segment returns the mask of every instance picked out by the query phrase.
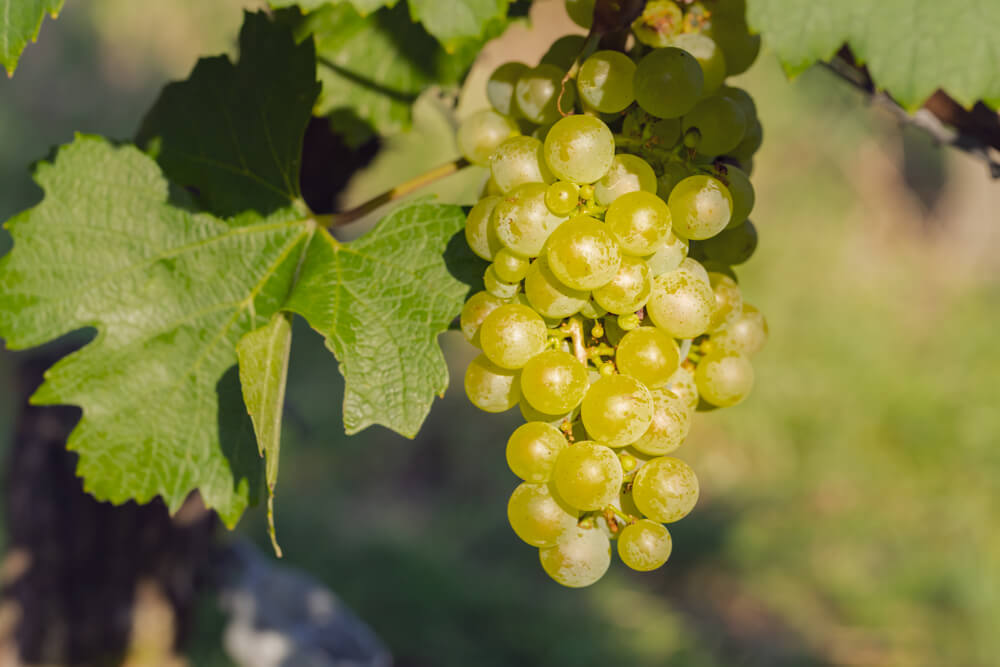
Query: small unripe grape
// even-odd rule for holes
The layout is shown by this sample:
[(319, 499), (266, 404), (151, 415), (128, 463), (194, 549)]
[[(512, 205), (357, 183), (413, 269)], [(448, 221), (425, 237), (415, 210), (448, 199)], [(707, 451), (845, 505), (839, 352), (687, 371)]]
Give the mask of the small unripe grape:
[(502, 245), (515, 254), (525, 258), (534, 257), (540, 254), (549, 236), (565, 219), (552, 214), (545, 202), (547, 187), (542, 183), (526, 183), (517, 187), (502, 197), (494, 209), (492, 222), (496, 237)]
[(553, 471), (553, 480), (560, 497), (573, 507), (585, 511), (601, 509), (615, 500), (620, 492), (623, 479), (623, 472), (617, 456), (610, 448), (593, 441), (582, 441), (569, 446), (559, 452)]
[(652, 50), (638, 63), (634, 77), (634, 91), (638, 105), (646, 112), (659, 118), (675, 118), (683, 115), (691, 109), (702, 95), (705, 87), (705, 78), (698, 60), (693, 55), (682, 49), (673, 47)]
[(479, 348), (479, 328), (483, 321), (491, 312), (505, 303), (505, 301), (485, 291), (481, 291), (471, 296), (463, 306), (460, 316), (460, 327), (466, 340)]
[(506, 282), (515, 283), (523, 279), (529, 267), (529, 261), (526, 259), (515, 254), (505, 247), (496, 254), (493, 264), (494, 269), (498, 277)]
[(595, 201), (602, 206), (608, 206), (627, 193), (641, 190), (650, 193), (655, 193), (657, 186), (657, 178), (651, 166), (642, 158), (626, 153), (616, 154), (608, 171), (594, 186)]
[(550, 577), (561, 585), (574, 588), (589, 586), (599, 580), (609, 568), (611, 559), (609, 537), (599, 528), (587, 528), (577, 527), (566, 531), (554, 547), (540, 549), (540, 561), (543, 568)]
[(633, 500), (640, 511), (648, 518), (661, 523), (670, 523), (680, 520), (690, 512), (697, 502), (699, 494), (698, 481), (693, 471), (685, 462), (673, 457), (659, 457), (651, 460), (642, 466), (635, 475), (632, 490)]
[[(568, 111), (572, 110), (576, 100), (576, 92), (572, 81), (567, 81), (563, 92), (563, 79), (565, 72), (554, 65), (544, 64), (522, 73), (515, 85), (514, 94), (514, 105), (520, 115), (533, 123), (541, 125), (555, 122), (562, 116), (560, 109)], [(562, 101), (558, 100), (562, 90)]]
[(464, 384), (466, 393), (471, 402), (481, 410), (493, 413), (506, 411), (518, 403), (520, 397), (519, 376), (519, 371), (507, 370), (495, 365), (484, 356), (480, 355), (469, 364), (466, 371)]
[(506, 304), (497, 308), (486, 317), (480, 328), (480, 342), (484, 353), (488, 359), (499, 366), (509, 369), (520, 369), (531, 358), (543, 351), (547, 340), (547, 329), (543, 320), (538, 314), (526, 306), (518, 304)]
[(541, 547), (555, 546), (563, 534), (576, 527), (578, 513), (555, 495), (549, 484), (534, 484), (525, 482), (519, 485), (512, 494), (508, 503), (508, 518), (512, 528), (519, 538), (532, 546)]
[(661, 456), (677, 449), (683, 442), (690, 430), (693, 408), (686, 405), (684, 400), (667, 388), (652, 390), (654, 402), (654, 411), (652, 420), (648, 429), (631, 447), (642, 453), (653, 456)]
[(553, 349), (542, 352), (527, 362), (522, 370), (521, 381), (521, 388), (524, 398), (535, 408), (546, 414), (559, 414), (567, 412), (578, 406), (588, 388), (587, 370), (577, 358), (562, 350)]
[(642, 571), (650, 571), (661, 567), (668, 559), (672, 550), (672, 539), (667, 528), (663, 525), (647, 519), (644, 519), (624, 527), (618, 540), (618, 553), (624, 563), (633, 570)]
[(551, 172), (561, 179), (582, 185), (595, 182), (607, 173), (615, 156), (615, 144), (612, 132), (603, 121), (588, 115), (577, 114), (565, 117), (554, 124), (545, 138), (544, 151), (545, 160)]
[(514, 88), (518, 79), (530, 69), (525, 63), (511, 61), (500, 65), (490, 76), (486, 86), (486, 93), (490, 103), (498, 112), (507, 116), (512, 116), (514, 109), (512, 102), (514, 94)]
[(719, 350), (735, 352), (748, 356), (756, 354), (765, 344), (768, 336), (768, 327), (765, 319), (758, 309), (752, 305), (744, 303), (739, 316), (722, 331), (711, 336), (712, 350)]
[(723, 351), (713, 352), (707, 355), (699, 362), (695, 375), (699, 396), (705, 401), (717, 407), (729, 407), (742, 402), (751, 391), (754, 381), (754, 372), (750, 361), (744, 356), (736, 352)]
[(738, 284), (727, 275), (716, 272), (710, 272), (709, 277), (714, 296), (714, 304), (709, 331), (715, 331), (720, 330), (728, 326), (736, 320), (742, 312), (742, 295)]
[(668, 202), (675, 232), (684, 238), (697, 240), (710, 238), (724, 229), (731, 219), (733, 202), (730, 193), (722, 182), (708, 175), (698, 174), (684, 179), (671, 191)]
[(496, 253), (502, 246), (496, 236), (496, 232), (491, 219), (496, 206), (502, 199), (498, 196), (487, 196), (482, 199), (471, 209), (466, 221), (465, 236), (469, 246), (477, 256), (491, 262)]
[(499, 145), (490, 158), (490, 169), (493, 180), (502, 193), (507, 193), (520, 185), (528, 183), (549, 183), (554, 179), (544, 160), (542, 143), (537, 138), (518, 136), (508, 139)]
[(609, 282), (593, 291), (593, 299), (603, 308), (612, 313), (618, 314), (633, 313), (645, 305), (651, 292), (651, 278), (648, 266), (643, 259), (624, 255), (618, 270)]
[(556, 181), (548, 186), (545, 193), (545, 204), (552, 213), (557, 216), (567, 216), (575, 210), (579, 203), (579, 186), (573, 183), (566, 181)]
[(609, 232), (605, 224), (589, 216), (579, 215), (561, 224), (551, 235), (546, 246), (546, 257), (549, 267), (558, 280), (569, 287), (580, 290), (589, 290), (602, 286), (611, 280), (617, 271), (621, 261), (621, 253), (618, 243)]
[(646, 306), (646, 311), (655, 325), (675, 338), (693, 338), (706, 332), (710, 323), (714, 302), (714, 295), (709, 285), (691, 273), (683, 270), (676, 270), (659, 276), (654, 279), (652, 292)]
[(636, 256), (650, 255), (655, 249), (672, 231), (670, 210), (665, 202), (650, 191), (636, 191), (624, 194), (613, 201), (606, 213), (605, 220), (607, 227), (619, 243), (624, 253)]
[(651, 421), (653, 412), (653, 400), (648, 388), (636, 379), (625, 375), (612, 375), (599, 378), (586, 393), (581, 406), (581, 417), (585, 428), (592, 438), (611, 447), (622, 447), (636, 441), (647, 429)]
[(524, 424), (514, 431), (507, 442), (506, 458), (511, 471), (525, 482), (542, 483), (550, 480), (556, 457), (567, 445), (566, 438), (559, 429), (549, 424), (535, 421)]
[(692, 55), (697, 61), (703, 73), (703, 96), (710, 95), (720, 87), (726, 76), (726, 62), (723, 52), (711, 38), (703, 34), (693, 33), (682, 33), (671, 38), (670, 45), (684, 50)]
[(588, 302), (589, 294), (586, 290), (576, 290), (566, 286), (556, 278), (549, 268), (546, 258), (542, 256), (537, 259), (530, 265), (524, 280), (524, 293), (531, 306), (544, 317), (560, 318), (567, 317), (576, 313)]
[(615, 358), (618, 368), (621, 373), (635, 378), (651, 389), (665, 385), (679, 366), (679, 355), (677, 345), (673, 338), (658, 328), (643, 326), (626, 333), (618, 345)]
[(520, 131), (516, 123), (508, 117), (489, 109), (477, 112), (462, 121), (457, 132), (457, 143), (462, 155), (473, 164), (485, 167), (489, 165), (489, 158), (500, 144), (507, 139), (519, 135)]
[(605, 113), (615, 113), (623, 111), (634, 101), (633, 80), (636, 64), (626, 55), (618, 51), (602, 50), (594, 53), (584, 61), (577, 75), (577, 85), (581, 100), (598, 111)]

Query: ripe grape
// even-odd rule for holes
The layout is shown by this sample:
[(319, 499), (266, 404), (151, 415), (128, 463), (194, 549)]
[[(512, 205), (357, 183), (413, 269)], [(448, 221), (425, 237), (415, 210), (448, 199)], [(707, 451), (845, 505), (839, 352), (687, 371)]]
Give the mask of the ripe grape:
[(524, 482), (515, 489), (508, 502), (508, 518), (512, 528), (519, 538), (532, 546), (541, 547), (555, 546), (563, 534), (575, 528), (578, 512), (557, 497), (548, 484), (536, 484)]
[(694, 33), (682, 33), (671, 38), (669, 44), (674, 47), (682, 49), (692, 55), (697, 61), (703, 73), (703, 86), (702, 95), (707, 96), (715, 92), (721, 85), (725, 78), (727, 71), (727, 65), (723, 52), (712, 38), (704, 34)]
[(490, 264), (484, 272), (483, 281), (485, 290), (498, 298), (506, 300), (513, 298), (518, 292), (520, 288), (519, 282), (510, 283), (502, 280), (497, 274), (494, 265)]
[(511, 471), (525, 482), (542, 483), (550, 481), (556, 457), (567, 445), (566, 439), (558, 429), (547, 423), (533, 421), (522, 425), (513, 432), (508, 441), (506, 451), (506, 458)]
[(546, 245), (546, 257), (550, 270), (559, 281), (571, 288), (579, 290), (590, 290), (604, 285), (613, 278), (621, 262), (621, 253), (618, 243), (609, 232), (605, 224), (589, 216), (579, 215), (563, 223), (551, 234)]
[(524, 278), (529, 266), (529, 261), (521, 256), (515, 254), (507, 248), (502, 248), (496, 255), (493, 263), (493, 267), (496, 274), (501, 280), (514, 283), (518, 282)]
[(700, 280), (707, 285), (711, 286), (711, 283), (708, 271), (699, 261), (691, 257), (686, 257), (681, 263), (678, 268), (678, 270), (684, 271)]
[(661, 524), (647, 519), (642, 519), (634, 524), (630, 524), (623, 529), (618, 539), (618, 553), (624, 563), (633, 570), (642, 571), (650, 571), (661, 567), (668, 559), (672, 550), (672, 539), (667, 528)]
[(692, 469), (684, 462), (676, 458), (664, 456), (652, 459), (639, 468), (632, 485), (632, 496), (637, 508), (648, 518), (661, 523), (671, 523), (679, 520), (688, 514), (697, 502), (699, 494), (698, 481)]
[(688, 271), (676, 270), (656, 277), (653, 282), (653, 288), (646, 306), (647, 312), (655, 325), (676, 338), (693, 338), (706, 332), (710, 324), (714, 301), (714, 295), (708, 283)]
[(670, 453), (680, 447), (690, 430), (693, 407), (686, 405), (685, 400), (669, 389), (652, 389), (654, 404), (653, 418), (648, 429), (631, 447), (644, 454), (658, 456)]
[(636, 441), (646, 430), (651, 422), (653, 411), (653, 401), (649, 389), (635, 378), (625, 375), (611, 375), (602, 377), (593, 384), (587, 392), (581, 405), (581, 417), (588, 434), (599, 442), (614, 447), (622, 447)]
[(609, 448), (599, 443), (591, 441), (581, 441), (562, 449), (557, 456), (553, 470), (552, 479), (559, 494), (570, 506), (585, 511), (601, 509), (614, 501), (620, 491), (623, 480), (623, 472), (617, 455)]
[(733, 203), (729, 191), (721, 181), (708, 175), (700, 174), (682, 179), (671, 192), (668, 201), (675, 232), (688, 239), (698, 240), (709, 238), (723, 230), (731, 219)]
[(479, 348), (479, 328), (483, 321), (491, 312), (505, 303), (505, 301), (485, 291), (481, 291), (472, 295), (463, 306), (460, 316), (460, 327), (465, 339)]
[(485, 412), (503, 412), (517, 404), (520, 398), (519, 371), (513, 371), (501, 368), (490, 361), (486, 356), (481, 354), (468, 365), (464, 381), (464, 385), (467, 396), (474, 405)]
[(624, 255), (618, 270), (609, 282), (593, 291), (593, 299), (604, 309), (614, 314), (633, 313), (645, 305), (651, 292), (651, 277), (648, 265), (643, 259)]
[(490, 158), (490, 167), (493, 180), (502, 193), (507, 193), (520, 185), (528, 183), (551, 183), (554, 179), (545, 162), (542, 150), (542, 142), (532, 137), (519, 136), (508, 139), (499, 145)]
[(722, 331), (711, 336), (712, 349), (736, 352), (749, 357), (757, 353), (765, 345), (768, 335), (768, 327), (765, 319), (758, 309), (750, 304), (744, 303), (739, 316)]
[(737, 352), (725, 351), (712, 351), (699, 362), (695, 375), (700, 398), (713, 405), (719, 407), (729, 407), (742, 402), (751, 391), (754, 381), (753, 367), (747, 357)]
[(520, 62), (508, 62), (499, 66), (490, 76), (486, 86), (486, 94), (490, 103), (498, 112), (507, 116), (513, 116), (514, 107), (512, 103), (514, 94), (514, 88), (518, 79), (529, 70), (528, 65)]
[(506, 304), (497, 308), (486, 317), (480, 327), (480, 342), (484, 353), (489, 360), (501, 367), (508, 369), (520, 369), (525, 363), (544, 349), (547, 339), (547, 329), (542, 318), (529, 307), (518, 304)]
[(689, 412), (693, 412), (699, 402), (699, 397), (693, 369), (682, 364), (671, 378), (666, 387), (670, 392), (678, 397)]
[(587, 184), (599, 180), (610, 169), (615, 153), (614, 136), (605, 123), (599, 119), (586, 115), (578, 114), (565, 117), (554, 124), (546, 136), (544, 146), (545, 161), (552, 173), (561, 179), (579, 184)]
[(743, 112), (733, 100), (719, 95), (714, 95), (701, 99), (690, 112), (683, 117), (682, 126), (685, 133), (694, 128), (698, 130), (700, 137), (696, 147), (701, 154), (712, 156), (721, 155), (736, 147), (742, 139), (746, 129), (747, 121)]
[(671, 229), (664, 241), (656, 246), (652, 255), (646, 257), (646, 261), (650, 268), (651, 276), (654, 277), (676, 269), (687, 256), (689, 245), (688, 241), (675, 235)]
[(577, 76), (577, 85), (580, 99), (598, 111), (605, 113), (615, 113), (625, 110), (634, 100), (633, 77), (636, 66), (630, 58), (619, 51), (601, 50), (591, 55), (581, 66)]
[(621, 373), (635, 378), (651, 389), (662, 386), (668, 382), (679, 366), (679, 355), (677, 345), (674, 339), (656, 327), (640, 327), (626, 333), (619, 343), (615, 358), (616, 364)]
[(670, 210), (665, 202), (650, 191), (640, 190), (624, 194), (614, 200), (606, 212), (605, 223), (618, 242), (623, 252), (630, 255), (642, 256), (651, 254), (672, 230)]
[(524, 280), (524, 293), (530, 305), (543, 316), (560, 318), (567, 317), (576, 313), (588, 302), (589, 294), (586, 290), (576, 290), (565, 285), (551, 272), (546, 258), (542, 255), (530, 265)]
[(572, 414), (569, 412), (557, 415), (552, 415), (539, 411), (532, 406), (521, 396), (518, 405), (520, 413), (526, 422), (541, 422), (558, 427), (562, 425)]
[(483, 110), (469, 116), (460, 125), (457, 134), (457, 142), (461, 153), (471, 163), (481, 166), (488, 166), (490, 157), (495, 150), (504, 140), (519, 135), (520, 131), (517, 125), (512, 119), (493, 110)]
[(546, 573), (559, 584), (573, 588), (589, 586), (599, 580), (610, 566), (610, 541), (604, 532), (596, 528), (587, 528), (577, 527), (566, 531), (554, 547), (540, 549), (540, 562)]
[(528, 361), (522, 369), (521, 380), (522, 396), (534, 407), (545, 414), (559, 414), (568, 412), (580, 404), (588, 388), (588, 378), (586, 368), (576, 357), (562, 350), (553, 349), (542, 352)]
[(656, 192), (657, 186), (657, 178), (650, 164), (639, 157), (625, 153), (616, 155), (607, 173), (594, 184), (594, 193), (595, 199), (599, 205), (604, 206), (610, 205), (621, 196), (627, 193), (641, 190), (650, 193)]
[[(554, 123), (562, 116), (560, 109), (569, 111), (573, 109), (576, 98), (576, 92), (571, 80), (567, 81), (563, 90), (563, 79), (565, 72), (554, 65), (542, 64), (521, 74), (514, 87), (514, 106), (520, 115), (531, 122), (540, 125)], [(563, 96), (560, 102), (560, 92)]]
[(709, 277), (714, 296), (714, 304), (711, 322), (709, 326), (709, 331), (715, 331), (725, 328), (736, 320), (742, 312), (742, 295), (738, 285), (730, 276), (717, 272), (710, 272)]
[(491, 261), (502, 246), (496, 236), (495, 228), (491, 223), (492, 215), (496, 206), (502, 199), (498, 196), (487, 196), (482, 199), (471, 209), (466, 221), (465, 236), (468, 244), (475, 254), (485, 260)]
[(683, 49), (672, 47), (652, 50), (638, 63), (634, 76), (634, 91), (638, 105), (646, 112), (659, 118), (673, 118), (681, 116), (690, 111), (704, 92), (705, 80), (701, 67), (695, 57)]
[(513, 189), (498, 202), (493, 213), (493, 225), (496, 237), (502, 245), (518, 256), (527, 258), (539, 255), (548, 237), (565, 219), (552, 214), (545, 202), (547, 186), (542, 183), (525, 183)]

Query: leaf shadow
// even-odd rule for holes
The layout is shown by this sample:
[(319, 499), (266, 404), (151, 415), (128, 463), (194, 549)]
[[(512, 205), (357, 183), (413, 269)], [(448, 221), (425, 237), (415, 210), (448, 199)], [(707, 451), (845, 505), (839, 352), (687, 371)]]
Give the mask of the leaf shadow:
[(469, 287), (465, 298), (484, 289), (483, 274), (488, 264), (471, 251), (465, 238), (464, 230), (460, 230), (451, 237), (444, 252), (443, 256), (447, 269), (452, 276)]
[(264, 479), (264, 459), (259, 455), (253, 425), (244, 402), (239, 379), (238, 366), (234, 365), (222, 376), (216, 387), (218, 399), (218, 431), (220, 448), (227, 461), (232, 474), (234, 491), (240, 492), (241, 487), (246, 486), (249, 506), (257, 505), (262, 495)]

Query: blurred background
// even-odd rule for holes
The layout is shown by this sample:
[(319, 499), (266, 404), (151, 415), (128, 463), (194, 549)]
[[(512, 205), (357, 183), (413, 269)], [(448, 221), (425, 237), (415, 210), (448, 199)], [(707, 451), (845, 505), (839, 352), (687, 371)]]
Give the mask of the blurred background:
[[(834, 76), (816, 67), (789, 84), (766, 45), (755, 67), (733, 82), (754, 94), (765, 129), (765, 142), (755, 162), (757, 255), (738, 271), (745, 296), (768, 317), (772, 339), (756, 359), (757, 387), (740, 407), (697, 415), (691, 436), (679, 452), (700, 477), (703, 497), (690, 517), (671, 526), (675, 550), (666, 568), (640, 575), (618, 564), (590, 589), (571, 591), (551, 583), (538, 565), (536, 550), (519, 542), (507, 526), (505, 506), (516, 481), (505, 465), (503, 446), (521, 416), (480, 414), (464, 397), (460, 379), (473, 350), (453, 331), (441, 339), (452, 368), (452, 386), (414, 442), (377, 427), (348, 439), (341, 424), (342, 383), (334, 360), (315, 333), (298, 325), (291, 366), (277, 507), (278, 534), (287, 563), (327, 584), (383, 638), (400, 666), (619, 665), (993, 665), (1000, 648), (1000, 350), (1000, 181), (991, 181), (984, 166), (955, 151), (940, 151), (918, 130), (903, 128)], [(128, 139), (165, 81), (185, 77), (199, 55), (232, 51), (241, 19), (239, 0), (136, 2), (129, 0), (69, 1), (58, 21), (45, 20), (39, 43), (28, 47), (14, 79), (0, 78), (0, 220), (36, 203), (42, 194), (30, 179), (29, 165), (80, 131)], [(192, 665), (230, 665), (219, 648), (224, 619), (207, 593), (186, 652)], [(32, 353), (0, 352), (0, 446), (10, 449), (15, 408), (13, 369)], [(561, 29), (556, 2), (530, 32), (513, 30), (518, 60), (541, 54)], [(268, 550), (263, 509), (250, 511), (236, 531)], [(352, 184), (347, 194), (374, 190), (393, 175), (385, 166)], [(483, 55), (499, 63), (503, 46)], [(0, 232), (0, 253), (9, 249), (9, 237)]]

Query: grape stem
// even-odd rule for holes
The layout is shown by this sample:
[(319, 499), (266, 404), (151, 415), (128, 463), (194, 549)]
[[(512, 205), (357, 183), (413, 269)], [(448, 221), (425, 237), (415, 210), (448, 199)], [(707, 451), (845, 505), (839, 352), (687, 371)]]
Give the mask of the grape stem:
[(355, 207), (338, 213), (314, 216), (317, 222), (327, 228), (331, 229), (348, 224), (361, 218), (386, 204), (404, 197), (422, 188), (459, 171), (471, 164), (464, 158), (458, 158), (450, 162), (443, 164), (398, 185)]
[(629, 515), (625, 513), (621, 510), (612, 505), (608, 505), (605, 509), (606, 513), (610, 512), (612, 514), (623, 521), (627, 525), (635, 522), (636, 518)]
[(581, 318), (578, 316), (573, 316), (559, 328), (570, 335), (573, 345), (574, 356), (586, 367), (589, 359), (589, 355), (584, 342), (584, 330)]

